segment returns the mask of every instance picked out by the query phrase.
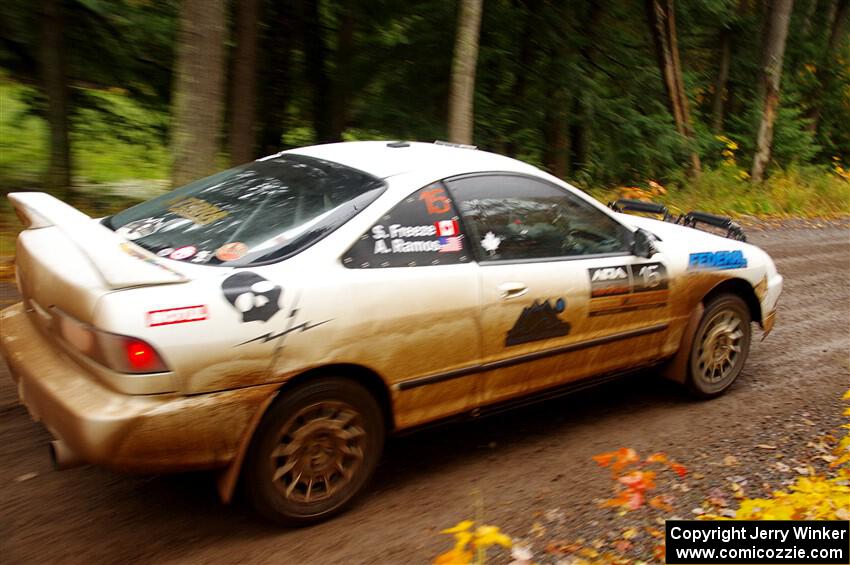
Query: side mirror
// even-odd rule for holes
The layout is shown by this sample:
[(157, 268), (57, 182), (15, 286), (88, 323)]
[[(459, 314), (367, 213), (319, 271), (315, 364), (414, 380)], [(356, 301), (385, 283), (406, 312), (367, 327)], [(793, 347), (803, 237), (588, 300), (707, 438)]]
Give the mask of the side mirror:
[(632, 254), (639, 257), (650, 258), (657, 253), (657, 249), (654, 243), (654, 236), (642, 228), (638, 228), (633, 234), (631, 249)]

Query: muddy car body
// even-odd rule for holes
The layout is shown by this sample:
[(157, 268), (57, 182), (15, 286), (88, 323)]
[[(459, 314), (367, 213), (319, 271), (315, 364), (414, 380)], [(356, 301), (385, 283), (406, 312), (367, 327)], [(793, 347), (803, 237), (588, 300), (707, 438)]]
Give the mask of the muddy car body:
[(721, 393), (738, 377), (749, 347), (751, 319), (770, 331), (783, 281), (768, 255), (752, 245), (667, 222), (615, 213), (554, 176), (512, 159), (470, 149), (418, 143), (355, 142), (311, 147), (285, 152), (198, 182), (105, 219), (96, 221), (42, 192), (9, 195), (26, 228), (18, 238), (16, 266), (23, 301), (2, 312), (2, 348), (25, 406), (55, 435), (54, 454), (60, 464), (87, 462), (132, 472), (220, 469), (220, 494), (229, 500), (240, 472), (250, 497), (263, 513), (289, 524), (309, 523), (338, 511), (361, 489), (378, 460), (384, 435), (653, 364), (705, 397)]

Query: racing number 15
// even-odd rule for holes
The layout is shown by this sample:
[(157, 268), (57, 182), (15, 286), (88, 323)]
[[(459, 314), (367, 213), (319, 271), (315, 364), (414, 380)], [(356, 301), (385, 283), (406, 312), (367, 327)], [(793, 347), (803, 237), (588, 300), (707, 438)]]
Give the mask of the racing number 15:
[(644, 288), (651, 289), (659, 286), (662, 281), (661, 276), (657, 270), (659, 265), (645, 265), (638, 271), (638, 275), (642, 278)]

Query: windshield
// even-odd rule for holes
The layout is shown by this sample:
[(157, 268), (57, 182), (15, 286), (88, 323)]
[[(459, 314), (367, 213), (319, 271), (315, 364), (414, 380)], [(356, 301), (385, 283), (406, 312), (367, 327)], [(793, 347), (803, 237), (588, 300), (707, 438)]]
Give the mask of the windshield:
[(194, 182), (151, 200), (137, 205), (106, 219), (103, 223), (124, 237), (160, 256), (176, 260), (209, 265), (241, 266), (281, 260), (302, 250), (338, 228), (377, 198), (386, 187), (380, 179), (340, 164), (294, 154), (282, 154), (231, 169)]

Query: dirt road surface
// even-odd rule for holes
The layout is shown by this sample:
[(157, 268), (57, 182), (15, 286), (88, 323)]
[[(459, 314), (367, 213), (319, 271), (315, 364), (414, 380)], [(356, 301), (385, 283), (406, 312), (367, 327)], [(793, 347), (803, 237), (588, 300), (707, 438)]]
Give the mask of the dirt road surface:
[[(744, 374), (726, 396), (707, 402), (692, 401), (675, 386), (643, 373), (601, 388), (500, 415), (392, 439), (371, 488), (356, 507), (330, 522), (304, 530), (281, 530), (258, 519), (242, 500), (228, 506), (219, 504), (211, 475), (126, 476), (89, 466), (61, 472), (52, 471), (47, 454), (48, 432), (31, 420), (18, 400), (4, 365), (0, 373), (0, 561), (7, 564), (28, 563), (427, 563), (451, 544), (438, 530), (475, 516), (477, 504), (485, 520), (516, 537), (525, 537), (536, 521), (548, 530), (529, 538), (534, 550), (546, 563), (555, 561), (541, 552), (547, 539), (593, 539), (621, 525), (611, 511), (598, 508), (598, 501), (611, 495), (611, 479), (590, 460), (594, 454), (627, 446), (645, 454), (662, 450), (691, 469), (690, 493), (676, 498), (676, 512), (685, 518), (710, 488), (723, 487), (729, 474), (749, 477), (748, 494), (765, 481), (777, 486), (789, 478), (773, 468), (778, 456), (791, 465), (811, 451), (806, 442), (840, 424), (841, 394), (850, 384), (850, 227), (847, 223), (814, 227), (796, 222), (751, 233), (751, 240), (771, 253), (786, 281), (776, 328), (765, 342), (756, 340)], [(14, 290), (7, 284), (0, 291), (5, 306), (15, 300)], [(730, 469), (723, 461), (726, 455), (735, 455), (740, 463)]]

